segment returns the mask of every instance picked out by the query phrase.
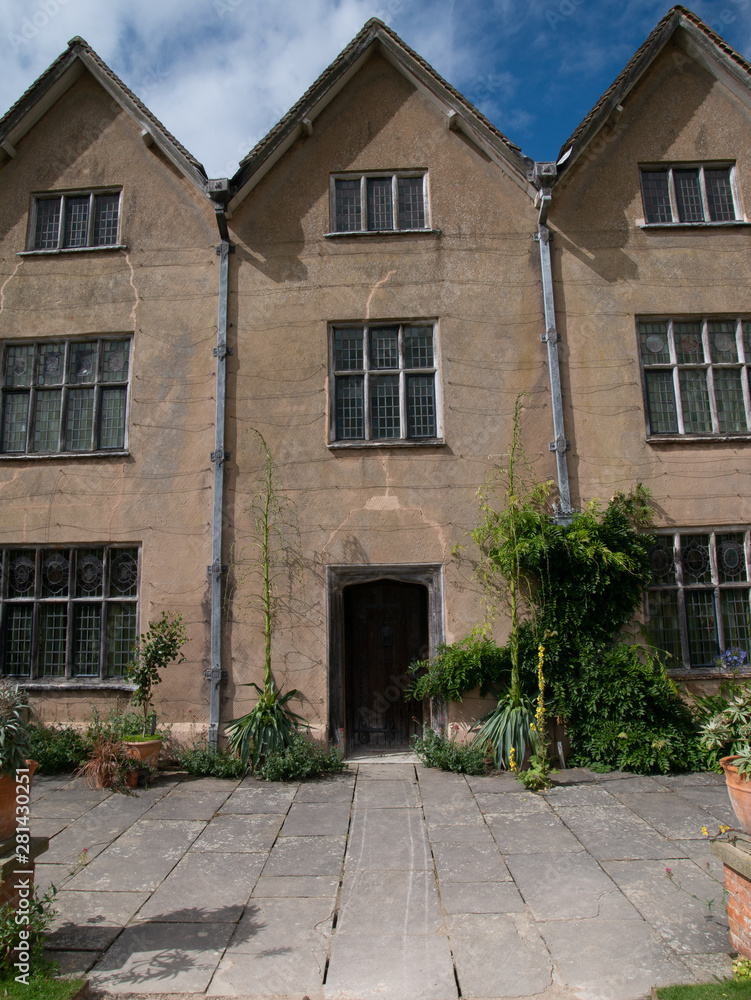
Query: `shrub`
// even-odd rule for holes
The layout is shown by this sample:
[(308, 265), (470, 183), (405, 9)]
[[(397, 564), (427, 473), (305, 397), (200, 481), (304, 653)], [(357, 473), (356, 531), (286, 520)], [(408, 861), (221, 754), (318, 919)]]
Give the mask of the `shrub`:
[(342, 753), (335, 746), (326, 751), (319, 745), (308, 739), (297, 729), (292, 735), (290, 744), (279, 750), (268, 750), (262, 763), (256, 771), (257, 776), (268, 781), (297, 781), (332, 774), (340, 773), (347, 768)]
[(20, 933), (24, 933), (24, 944), (28, 944), (31, 960), (29, 964), (33, 967), (40, 964), (42, 958), (45, 934), (56, 913), (53, 902), (58, 890), (53, 886), (41, 897), (36, 890), (30, 898), (28, 908), (24, 911), (29, 921), (21, 926), (17, 919), (19, 911), (13, 904), (7, 903), (0, 907), (0, 972), (11, 972), (18, 957), (18, 950), (21, 943)]
[(41, 724), (29, 726), (30, 744), (30, 757), (39, 763), (38, 774), (53, 774), (71, 772), (82, 765), (87, 760), (88, 746), (83, 734), (77, 729), (57, 725), (47, 726)]
[(202, 777), (215, 777), (227, 779), (241, 778), (246, 774), (248, 769), (236, 755), (225, 749), (214, 749), (209, 747), (207, 742), (203, 740), (196, 743), (191, 747), (176, 753), (176, 761), (179, 766), (193, 776)]
[(408, 698), (440, 697), (447, 701), (462, 701), (463, 694), (478, 687), (483, 694), (488, 690), (495, 690), (509, 682), (511, 667), (510, 654), (507, 647), (500, 647), (487, 635), (475, 632), (452, 644), (440, 644), (434, 657), (427, 660), (413, 662), (408, 669), (413, 678), (405, 691)]
[(570, 763), (586, 766), (592, 763), (640, 773), (666, 772), (706, 768), (706, 758), (700, 747), (696, 726), (689, 708), (681, 699), (673, 682), (668, 679), (663, 665), (646, 650), (622, 642), (607, 649), (590, 649), (582, 659), (579, 675), (569, 680), (562, 688), (561, 701), (573, 750)]
[(485, 744), (474, 741), (461, 742), (455, 738), (458, 728), (455, 724), (452, 736), (448, 737), (441, 732), (437, 732), (429, 727), (425, 727), (421, 736), (416, 735), (412, 737), (413, 749), (424, 766), (459, 773), (474, 775), (486, 773), (489, 767)]

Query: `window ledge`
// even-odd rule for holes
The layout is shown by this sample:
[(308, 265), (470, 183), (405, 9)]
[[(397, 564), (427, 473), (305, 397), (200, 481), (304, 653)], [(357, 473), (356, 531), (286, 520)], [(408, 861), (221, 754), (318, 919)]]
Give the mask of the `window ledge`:
[(721, 442), (747, 442), (751, 441), (751, 434), (745, 432), (734, 434), (716, 434), (690, 435), (684, 434), (664, 435), (647, 435), (646, 438), (647, 443), (655, 445), (666, 444), (689, 444)]
[(717, 668), (704, 667), (688, 668), (682, 667), (680, 668), (668, 668), (667, 673), (670, 678), (677, 679), (714, 680), (720, 681), (727, 680), (731, 680), (735, 677), (742, 679), (746, 679), (751, 678), (751, 670), (743, 670), (735, 672), (729, 671), (718, 671)]
[(30, 250), (17, 252), (16, 256), (43, 256), (82, 253), (121, 250), (128, 250), (127, 245), (121, 244), (114, 244), (112, 245), (94, 246), (63, 248), (40, 250)]
[(22, 689), (30, 691), (59, 691), (110, 690), (121, 691), (125, 693), (131, 693), (136, 689), (134, 684), (120, 680), (102, 680), (98, 678), (62, 680), (53, 679), (41, 680), (37, 679), (31, 680), (9, 675), (9, 679), (17, 683)]
[(29, 461), (52, 460), (57, 461), (71, 459), (103, 458), (112, 457), (128, 457), (130, 453), (128, 450), (98, 450), (86, 452), (73, 451), (26, 454), (20, 453), (0, 453), (0, 461)]
[(330, 450), (343, 450), (385, 448), (399, 448), (446, 447), (446, 442), (442, 439), (409, 440), (393, 439), (366, 441), (362, 440), (350, 441), (339, 441), (329, 442), (327, 446)]
[(740, 220), (694, 222), (648, 223), (642, 220), (637, 220), (636, 226), (644, 230), (681, 229), (681, 230), (700, 229), (712, 229), (746, 227), (751, 225), (751, 220), (739, 219)]
[(367, 237), (401, 236), (410, 235), (441, 235), (441, 229), (410, 229), (398, 230), (390, 229), (388, 230), (370, 230), (331, 232), (324, 233), (323, 237), (327, 239), (331, 238), (354, 237), (356, 238)]

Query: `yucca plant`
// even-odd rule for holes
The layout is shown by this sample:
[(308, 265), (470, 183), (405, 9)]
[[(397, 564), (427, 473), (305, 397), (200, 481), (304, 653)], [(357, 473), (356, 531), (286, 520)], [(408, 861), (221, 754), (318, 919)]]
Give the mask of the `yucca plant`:
[(31, 711), (25, 692), (15, 683), (7, 679), (0, 681), (0, 774), (9, 774), (14, 775), (17, 770), (26, 766), (26, 760), (30, 753), (29, 718)]
[(291, 745), (298, 727), (306, 725), (305, 720), (286, 706), (293, 697), (302, 697), (295, 688), (282, 695), (277, 689), (269, 669), (264, 689), (253, 683), (244, 686), (254, 687), (259, 695), (257, 703), (249, 713), (228, 723), (226, 731), (230, 749), (238, 755), (245, 766), (251, 765), (253, 770), (271, 751), (280, 752)]

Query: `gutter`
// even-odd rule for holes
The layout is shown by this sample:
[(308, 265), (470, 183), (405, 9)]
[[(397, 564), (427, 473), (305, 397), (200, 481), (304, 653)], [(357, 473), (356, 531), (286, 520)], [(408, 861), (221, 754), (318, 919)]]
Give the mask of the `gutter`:
[(559, 335), (556, 327), (554, 293), (550, 247), (551, 234), (546, 224), (551, 200), (551, 187), (546, 185), (554, 180), (557, 172), (555, 164), (535, 162), (532, 181), (539, 187), (536, 202), (539, 206), (537, 234), (533, 237), (539, 243), (542, 280), (545, 333), (541, 335), (541, 341), (546, 343), (552, 403), (554, 439), (549, 445), (550, 450), (555, 452), (559, 495), (555, 510), (554, 519), (558, 524), (570, 524), (574, 513), (571, 504), (569, 478), (566, 453), (570, 446), (565, 434), (558, 350)]
[(205, 672), (210, 685), (208, 744), (211, 749), (217, 749), (221, 709), (221, 683), (226, 674), (222, 669), (222, 599), (223, 577), (228, 568), (222, 563), (223, 521), (224, 465), (230, 456), (225, 450), (226, 372), (226, 358), (233, 353), (227, 346), (229, 258), (234, 249), (230, 243), (227, 228), (225, 206), (229, 198), (229, 185), (226, 179), (208, 181), (208, 193), (213, 199), (220, 239), (216, 252), (220, 259), (217, 329), (217, 343), (213, 353), (216, 358), (216, 393), (215, 448), (211, 455), (214, 468), (212, 531), (212, 561), (208, 569), (211, 580), (211, 667)]

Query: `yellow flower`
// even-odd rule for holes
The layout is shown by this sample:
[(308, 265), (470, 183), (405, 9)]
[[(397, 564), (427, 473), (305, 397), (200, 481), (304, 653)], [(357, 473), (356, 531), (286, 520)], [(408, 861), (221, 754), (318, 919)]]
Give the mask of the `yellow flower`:
[(517, 773), (517, 768), (515, 756), (515, 748), (511, 746), (509, 754), (509, 768), (512, 772)]
[(708, 830), (706, 826), (702, 826), (701, 830), (702, 834), (705, 838), (709, 836)]

